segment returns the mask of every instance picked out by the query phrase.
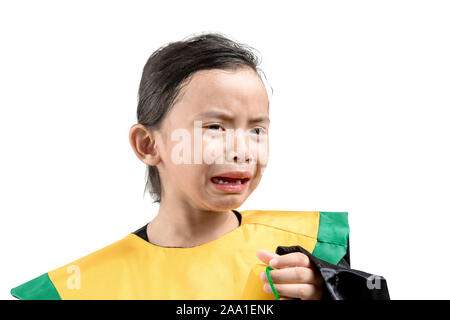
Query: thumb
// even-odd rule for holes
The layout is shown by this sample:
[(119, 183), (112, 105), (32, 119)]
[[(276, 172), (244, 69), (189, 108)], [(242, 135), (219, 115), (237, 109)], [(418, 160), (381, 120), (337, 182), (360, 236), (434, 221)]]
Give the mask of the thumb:
[(256, 254), (257, 258), (261, 260), (264, 263), (268, 265), (269, 265), (269, 261), (274, 258), (280, 256), (277, 254), (263, 249), (259, 249)]

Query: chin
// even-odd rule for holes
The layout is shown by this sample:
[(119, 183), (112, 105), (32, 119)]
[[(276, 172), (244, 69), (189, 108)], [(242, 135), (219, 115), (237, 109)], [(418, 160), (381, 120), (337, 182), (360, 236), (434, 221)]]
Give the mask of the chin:
[(221, 210), (221, 211), (234, 209), (240, 207), (245, 201), (247, 197), (245, 195), (241, 194), (230, 194), (228, 195), (223, 195), (218, 197), (219, 198), (220, 197), (220, 199), (215, 199), (215, 201), (208, 201), (210, 205), (210, 207), (215, 209), (216, 210)]

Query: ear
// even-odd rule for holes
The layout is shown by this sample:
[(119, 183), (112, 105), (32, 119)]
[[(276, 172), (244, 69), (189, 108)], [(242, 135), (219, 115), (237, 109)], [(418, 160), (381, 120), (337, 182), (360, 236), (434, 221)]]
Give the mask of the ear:
[(143, 162), (148, 165), (154, 166), (161, 161), (160, 155), (157, 149), (156, 145), (155, 136), (155, 132), (151, 130), (145, 126), (141, 124), (135, 124), (130, 128), (129, 137), (129, 141), (137, 157)]

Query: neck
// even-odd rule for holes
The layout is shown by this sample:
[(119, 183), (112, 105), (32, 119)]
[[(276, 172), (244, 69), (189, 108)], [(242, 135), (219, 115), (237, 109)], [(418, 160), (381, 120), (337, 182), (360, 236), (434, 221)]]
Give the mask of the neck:
[(159, 210), (157, 216), (147, 225), (147, 235), (150, 242), (156, 245), (167, 247), (188, 247), (197, 246), (214, 240), (233, 230), (239, 226), (239, 222), (236, 216), (231, 210), (219, 211), (214, 211), (195, 208), (184, 203), (181, 204), (169, 199), (169, 201), (161, 201)]

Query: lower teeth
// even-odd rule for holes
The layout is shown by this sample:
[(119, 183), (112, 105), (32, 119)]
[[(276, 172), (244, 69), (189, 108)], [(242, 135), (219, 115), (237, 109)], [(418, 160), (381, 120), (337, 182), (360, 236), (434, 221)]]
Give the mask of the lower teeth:
[[(228, 184), (231, 182), (221, 180), (219, 179), (214, 179), (215, 182), (219, 184)], [(239, 178), (238, 180), (236, 180), (235, 184), (242, 184), (242, 182)]]

